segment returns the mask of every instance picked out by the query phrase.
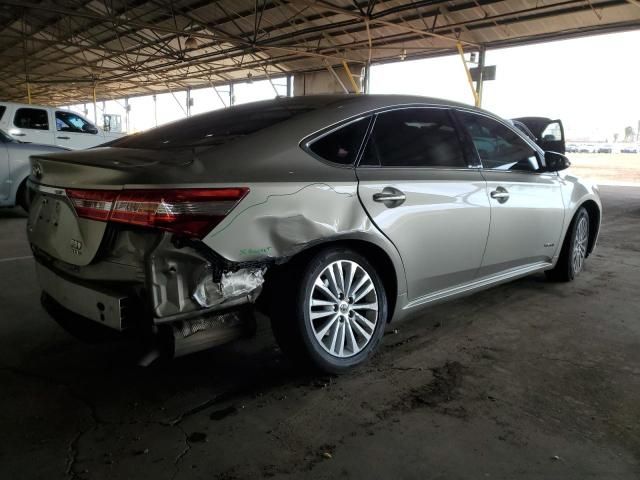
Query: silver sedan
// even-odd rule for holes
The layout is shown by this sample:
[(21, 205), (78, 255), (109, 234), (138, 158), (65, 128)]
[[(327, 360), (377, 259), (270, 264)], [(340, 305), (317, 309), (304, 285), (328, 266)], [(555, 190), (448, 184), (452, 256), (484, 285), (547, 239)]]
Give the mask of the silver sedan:
[(328, 372), (342, 372), (367, 360), (377, 348), (388, 322), (396, 322), (428, 305), (544, 270), (551, 280), (573, 281), (596, 245), (602, 209), (597, 189), (564, 172), (570, 162), (561, 154), (543, 151), (509, 122), (470, 106), (421, 97), (368, 95), (294, 97), (243, 105), (196, 116), (91, 150), (34, 157), (31, 180), (35, 198), (28, 225), (45, 307), (58, 322), (77, 335), (94, 335), (106, 330), (138, 333), (149, 361), (161, 355), (182, 355), (251, 333), (256, 309), (270, 317), (274, 333), (283, 350), (297, 360)]

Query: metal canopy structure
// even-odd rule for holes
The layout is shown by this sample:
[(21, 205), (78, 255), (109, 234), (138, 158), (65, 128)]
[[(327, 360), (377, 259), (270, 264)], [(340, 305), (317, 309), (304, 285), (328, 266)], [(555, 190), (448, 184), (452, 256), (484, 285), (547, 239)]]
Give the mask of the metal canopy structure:
[(382, 62), (455, 53), (460, 45), (467, 51), (528, 43), (548, 39), (640, 28), (640, 0), (417, 0), (164, 0), (0, 0), (0, 100), (25, 101), (29, 94), (34, 103), (55, 104), (105, 99), (257, 79), (315, 70), (346, 63), (356, 72), (369, 62)]

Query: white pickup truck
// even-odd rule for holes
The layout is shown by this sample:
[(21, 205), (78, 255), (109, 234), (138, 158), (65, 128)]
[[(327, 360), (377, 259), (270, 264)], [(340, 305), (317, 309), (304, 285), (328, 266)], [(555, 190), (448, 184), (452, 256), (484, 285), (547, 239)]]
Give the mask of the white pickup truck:
[(108, 132), (98, 127), (77, 113), (55, 107), (5, 102), (0, 101), (0, 128), (9, 135), (20, 142), (59, 146), (74, 150), (90, 148), (110, 141), (125, 135), (124, 133)]

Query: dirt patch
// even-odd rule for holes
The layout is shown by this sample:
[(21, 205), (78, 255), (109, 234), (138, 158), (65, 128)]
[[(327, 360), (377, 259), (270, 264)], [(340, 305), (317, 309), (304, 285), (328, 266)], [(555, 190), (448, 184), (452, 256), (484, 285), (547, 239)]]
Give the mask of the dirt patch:
[(464, 368), (462, 364), (456, 361), (446, 363), (442, 366), (431, 369), (434, 378), (427, 384), (419, 388), (415, 389), (411, 392), (411, 402), (414, 407), (424, 405), (431, 407), (435, 407), (443, 403), (449, 402), (457, 397), (462, 380)]

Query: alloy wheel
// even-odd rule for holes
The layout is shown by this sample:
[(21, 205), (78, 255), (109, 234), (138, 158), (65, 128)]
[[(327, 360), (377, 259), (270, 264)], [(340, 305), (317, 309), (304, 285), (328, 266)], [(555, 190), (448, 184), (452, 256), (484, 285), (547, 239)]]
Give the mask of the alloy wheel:
[(363, 267), (357, 263), (349, 260), (340, 260), (333, 262), (324, 268), (316, 278), (310, 293), (309, 304), (309, 319), (315, 339), (326, 352), (335, 357), (346, 358), (358, 354), (369, 344), (374, 334), (378, 320), (378, 297), (373, 280)]
[(582, 270), (586, 256), (588, 243), (588, 222), (586, 217), (582, 216), (579, 220), (576, 230), (575, 240), (574, 242), (572, 254), (572, 268), (575, 275)]

